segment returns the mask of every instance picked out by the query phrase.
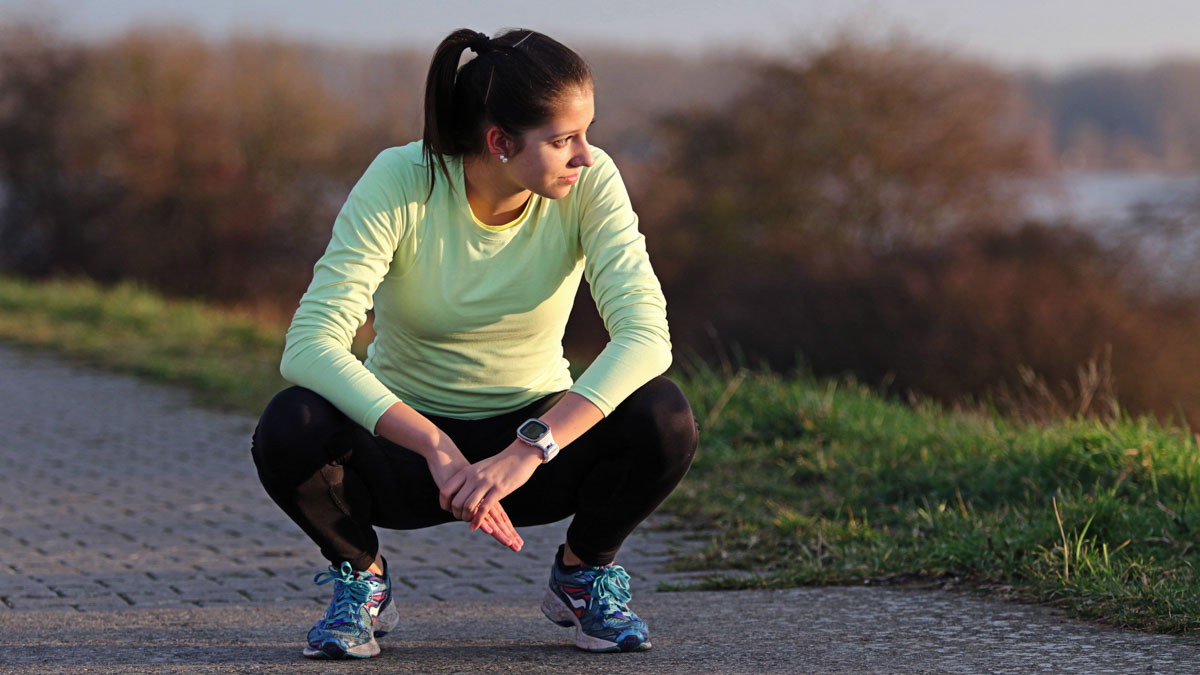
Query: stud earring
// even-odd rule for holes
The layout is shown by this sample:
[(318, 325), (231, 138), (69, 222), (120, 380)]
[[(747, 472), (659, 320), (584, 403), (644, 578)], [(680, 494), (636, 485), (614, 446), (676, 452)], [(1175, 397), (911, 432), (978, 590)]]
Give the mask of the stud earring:
[(509, 161), (507, 157), (505, 155), (501, 154), (502, 155), (498, 155), (499, 158), (502, 163), (506, 163)]

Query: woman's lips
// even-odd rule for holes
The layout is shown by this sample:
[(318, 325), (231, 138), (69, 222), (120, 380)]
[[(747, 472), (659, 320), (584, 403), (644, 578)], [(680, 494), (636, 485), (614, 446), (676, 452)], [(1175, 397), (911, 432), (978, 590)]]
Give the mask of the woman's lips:
[(561, 181), (567, 184), (573, 184), (577, 182), (579, 178), (579, 173), (567, 176), (560, 178)]

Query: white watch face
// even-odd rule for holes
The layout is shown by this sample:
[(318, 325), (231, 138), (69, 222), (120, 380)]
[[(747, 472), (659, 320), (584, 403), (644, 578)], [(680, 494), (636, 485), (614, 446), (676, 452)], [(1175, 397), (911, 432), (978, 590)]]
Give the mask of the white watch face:
[(519, 427), (517, 433), (523, 439), (532, 443), (536, 443), (542, 439), (549, 431), (549, 427), (543, 421), (532, 419), (527, 421)]

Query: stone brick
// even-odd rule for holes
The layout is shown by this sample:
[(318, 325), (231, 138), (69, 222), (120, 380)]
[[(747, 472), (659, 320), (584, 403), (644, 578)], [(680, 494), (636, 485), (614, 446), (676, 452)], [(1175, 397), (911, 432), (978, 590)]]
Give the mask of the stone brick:
[[(128, 599), (134, 607), (194, 605), (198, 603), (327, 602), (331, 587), (313, 585), (312, 576), (328, 567), (314, 544), (272, 503), (258, 483), (248, 450), (255, 419), (194, 408), (183, 394), (116, 375), (78, 370), (50, 358), (34, 357), (0, 347), (0, 426), (22, 430), (0, 447), (0, 462), (8, 468), (0, 477), (0, 545), (5, 554), (0, 573), (0, 597), (11, 597), (18, 610), (51, 607), (100, 609)], [(380, 531), (382, 548), (404, 597), (479, 598), (489, 595), (527, 595), (543, 583), (555, 549), (564, 538), (566, 523), (520, 529), (528, 545), (522, 553), (509, 552), (485, 534), (469, 531), (463, 522), (410, 532)], [(675, 546), (658, 533), (637, 532), (627, 546), (638, 550), (636, 579), (668, 579), (655, 570)], [(43, 486), (53, 483), (55, 491), (48, 497)]]

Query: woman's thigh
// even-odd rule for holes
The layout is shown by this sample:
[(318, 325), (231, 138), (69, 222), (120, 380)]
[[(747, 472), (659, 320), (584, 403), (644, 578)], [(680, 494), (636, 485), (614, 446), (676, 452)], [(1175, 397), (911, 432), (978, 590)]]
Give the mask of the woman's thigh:
[[(582, 499), (594, 504), (609, 498), (609, 491), (624, 480), (629, 471), (654, 470), (654, 462), (645, 453), (657, 444), (640, 441), (648, 439), (662, 414), (656, 413), (664, 398), (662, 391), (679, 391), (665, 378), (658, 378), (629, 397), (610, 415), (560, 453), (554, 461), (539, 466), (526, 484), (501, 501), (516, 526), (552, 523), (570, 516), (578, 510)], [(417, 529), (455, 520), (450, 513), (440, 508), (438, 489), (425, 461), (419, 454), (366, 431), (323, 399), (319, 400), (327, 407), (322, 418), (335, 421), (337, 429), (320, 434), (341, 447), (327, 449), (329, 457), (357, 475), (370, 490), (372, 524), (391, 529)], [(560, 393), (547, 396), (517, 411), (481, 420), (463, 420), (430, 416), (430, 420), (451, 437), (469, 462), (474, 463), (500, 452), (515, 440), (515, 430), (524, 420), (544, 414), (564, 395)], [(694, 420), (687, 425), (694, 433)]]
[[(527, 483), (501, 502), (515, 525), (530, 525), (557, 521), (576, 513), (610, 513), (614, 519), (630, 518), (638, 520), (664, 500), (690, 466), (696, 445), (696, 426), (688, 401), (673, 381), (659, 376), (634, 392), (608, 416), (559, 453), (554, 460), (537, 468)], [(521, 418), (507, 431), (511, 439)]]
[(438, 497), (438, 488), (430, 473), (425, 459), (418, 454), (380, 437), (372, 437), (373, 450), (355, 454), (347, 468), (353, 470), (367, 486), (371, 494), (372, 510), (372, 524), (389, 529), (417, 529), (455, 520), (450, 513), (440, 508)]
[[(279, 502), (289, 504), (299, 499), (331, 499), (337, 508), (346, 512), (349, 503), (369, 503), (370, 524), (396, 529), (410, 529), (432, 525), (453, 519), (438, 506), (437, 489), (424, 459), (418, 454), (368, 432), (318, 394), (302, 387), (291, 387), (275, 397), (267, 407), (256, 430), (252, 450), (260, 475), (269, 493)], [(315, 492), (304, 489), (318, 474), (325, 489)], [(355, 494), (342, 494), (346, 490), (354, 490)]]

